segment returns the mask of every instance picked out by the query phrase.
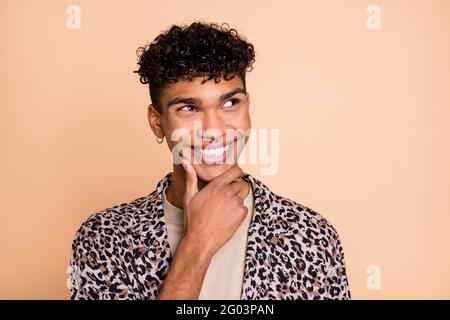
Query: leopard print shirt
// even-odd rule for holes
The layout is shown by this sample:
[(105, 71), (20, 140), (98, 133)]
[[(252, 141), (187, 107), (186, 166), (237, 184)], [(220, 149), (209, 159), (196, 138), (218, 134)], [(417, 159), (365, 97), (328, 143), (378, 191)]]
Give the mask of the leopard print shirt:
[[(279, 196), (270, 191), (266, 185), (246, 173), (243, 178), (252, 185), (254, 196), (254, 213), (248, 231), (247, 248), (241, 300), (278, 299), (351, 299), (344, 260), (344, 255), (337, 231), (328, 221), (315, 211), (291, 200)], [(155, 191), (148, 195), (123, 204), (106, 209), (94, 214), (85, 221), (77, 232), (72, 245), (70, 290), (72, 299), (156, 299), (167, 273), (172, 260), (162, 202), (162, 193), (171, 184), (172, 174), (170, 173), (158, 183)]]

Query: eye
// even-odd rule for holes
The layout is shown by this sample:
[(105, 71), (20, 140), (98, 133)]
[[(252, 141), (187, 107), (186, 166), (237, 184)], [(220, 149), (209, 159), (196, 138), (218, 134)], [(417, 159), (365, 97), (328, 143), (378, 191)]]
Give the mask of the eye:
[(225, 102), (225, 104), (223, 106), (224, 109), (228, 109), (231, 108), (240, 102), (240, 100), (236, 98), (232, 98), (234, 99), (231, 99)]
[(193, 105), (185, 105), (185, 106), (178, 108), (177, 111), (195, 111), (196, 109), (197, 108)]

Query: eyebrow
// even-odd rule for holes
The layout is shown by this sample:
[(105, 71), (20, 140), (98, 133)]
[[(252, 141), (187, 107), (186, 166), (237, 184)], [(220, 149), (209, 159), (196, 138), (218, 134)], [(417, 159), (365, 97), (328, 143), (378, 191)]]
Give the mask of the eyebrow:
[[(185, 98), (179, 97), (175, 97), (168, 102), (167, 108), (171, 107), (170, 106), (183, 103), (184, 104), (197, 104), (201, 101), (198, 99), (193, 97)], [(226, 100), (239, 93), (241, 93), (246, 94), (246, 90), (242, 88), (235, 88), (235, 89), (227, 93), (222, 95), (219, 97), (219, 101), (222, 102)]]

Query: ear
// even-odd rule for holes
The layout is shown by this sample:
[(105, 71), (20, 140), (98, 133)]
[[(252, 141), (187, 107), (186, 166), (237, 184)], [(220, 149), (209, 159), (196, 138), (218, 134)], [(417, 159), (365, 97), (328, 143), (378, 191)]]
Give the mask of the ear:
[(159, 112), (154, 108), (153, 104), (149, 104), (147, 111), (147, 115), (150, 127), (157, 138), (162, 138), (165, 136), (162, 124), (161, 116)]

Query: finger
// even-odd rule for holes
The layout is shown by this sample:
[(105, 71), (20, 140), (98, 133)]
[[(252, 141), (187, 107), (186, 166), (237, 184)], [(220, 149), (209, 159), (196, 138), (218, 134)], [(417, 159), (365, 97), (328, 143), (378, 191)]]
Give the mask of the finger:
[(235, 189), (233, 189), (237, 187), (232, 187), (233, 181), (231, 184), (224, 186), (224, 189), (230, 189), (234, 194), (234, 196), (231, 196), (233, 200), (234, 201), (235, 201), (241, 205), (245, 204), (244, 203), (244, 200), (242, 196), (240, 196), (239, 191), (240, 190)]
[(198, 193), (197, 176), (196, 172), (192, 165), (187, 160), (183, 159), (181, 163), (185, 171), (186, 180), (185, 197), (185, 203), (188, 204), (192, 198), (196, 194)]
[(241, 168), (239, 168), (236, 164), (222, 174), (211, 181), (212, 182), (219, 185), (223, 185), (231, 183), (234, 180), (243, 176), (243, 172)]
[(237, 195), (240, 193), (242, 186), (242, 185), (238, 180), (234, 180), (229, 184), (232, 188), (234, 193)]
[(236, 196), (238, 199), (238, 201), (240, 205), (244, 205), (244, 200), (240, 195), (236, 195)]
[(246, 188), (250, 188), (245, 181), (241, 178), (238, 178), (230, 182), (229, 186), (233, 189), (234, 194), (241, 198), (241, 199), (245, 199), (248, 194), (248, 189)]

